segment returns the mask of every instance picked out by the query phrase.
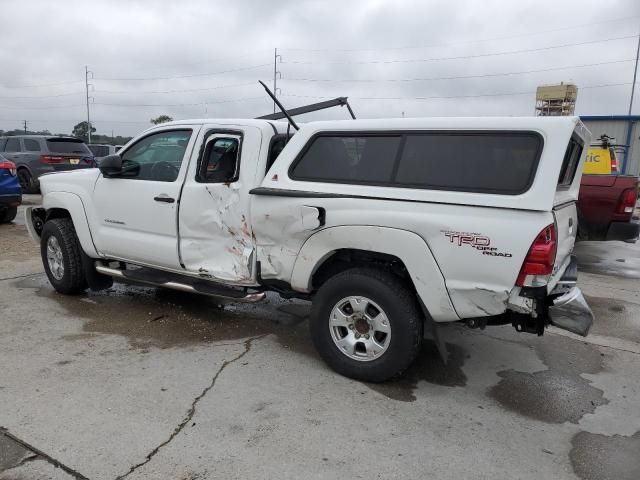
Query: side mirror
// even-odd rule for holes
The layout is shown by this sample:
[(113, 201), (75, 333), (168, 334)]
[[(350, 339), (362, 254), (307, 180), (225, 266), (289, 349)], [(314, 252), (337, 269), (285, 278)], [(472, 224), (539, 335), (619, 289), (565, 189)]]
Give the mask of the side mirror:
[(98, 167), (102, 174), (107, 178), (111, 177), (115, 177), (121, 174), (122, 170), (122, 158), (118, 155), (108, 155), (110, 156), (103, 157), (100, 161)]

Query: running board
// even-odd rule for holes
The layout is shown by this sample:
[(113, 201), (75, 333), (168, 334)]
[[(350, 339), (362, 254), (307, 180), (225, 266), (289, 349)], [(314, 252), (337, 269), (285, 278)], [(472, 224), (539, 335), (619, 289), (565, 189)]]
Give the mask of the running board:
[(264, 292), (247, 293), (241, 290), (223, 286), (216, 285), (199, 279), (186, 277), (158, 270), (143, 267), (132, 270), (125, 270), (108, 267), (98, 261), (94, 263), (96, 271), (100, 273), (124, 280), (187, 292), (201, 294), (224, 299), (232, 300), (238, 302), (254, 303), (262, 301), (266, 296)]

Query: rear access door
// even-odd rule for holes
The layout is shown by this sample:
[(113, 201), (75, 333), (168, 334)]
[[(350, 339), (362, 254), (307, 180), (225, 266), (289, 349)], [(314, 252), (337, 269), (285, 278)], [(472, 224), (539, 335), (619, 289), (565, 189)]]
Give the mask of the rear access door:
[(179, 231), (179, 250), (182, 267), (191, 273), (227, 284), (236, 285), (255, 285), (255, 240), (250, 223), (250, 199), (249, 190), (254, 187), (257, 162), (262, 142), (262, 132), (257, 127), (243, 127), (205, 125), (201, 131), (198, 143), (200, 147), (197, 160), (191, 162), (180, 198), (178, 223)]

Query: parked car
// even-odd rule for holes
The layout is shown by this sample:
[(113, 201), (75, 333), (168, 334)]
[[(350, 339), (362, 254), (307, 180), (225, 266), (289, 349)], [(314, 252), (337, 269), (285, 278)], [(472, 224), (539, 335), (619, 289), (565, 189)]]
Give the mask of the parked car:
[(28, 194), (37, 193), (39, 189), (39, 177), (45, 173), (93, 167), (95, 166), (95, 159), (93, 154), (82, 140), (74, 137), (56, 136), (18, 135), (16, 136), (0, 137), (0, 152), (8, 159), (16, 164), (18, 178), (23, 192)]
[(89, 144), (87, 145), (95, 157), (97, 162), (102, 158), (110, 155), (114, 155), (117, 151), (116, 146), (105, 144)]
[(12, 162), (8, 160), (0, 154), (0, 223), (7, 223), (13, 221), (17, 213), (17, 208), (21, 203), (22, 199), (20, 186), (17, 177), (17, 172), (16, 165)]
[(577, 207), (579, 219), (579, 240), (620, 240), (628, 242), (635, 242), (640, 234), (640, 223), (633, 220), (633, 213), (638, 197), (638, 176), (621, 175), (618, 170), (616, 148), (611, 137), (603, 135), (598, 142), (589, 148), (584, 167)]
[(128, 144), (119, 155), (104, 158), (98, 169), (42, 176), (43, 207), (28, 207), (25, 215), (28, 231), (41, 246), (43, 265), (52, 287), (65, 295), (110, 287), (113, 278), (248, 302), (262, 301), (267, 290), (312, 301), (311, 337), (322, 358), (339, 373), (364, 381), (383, 381), (403, 371), (418, 355), (425, 328), (439, 338), (437, 325), (464, 320), (471, 327), (511, 323), (518, 331), (542, 335), (548, 323), (586, 336), (594, 318), (577, 285), (576, 261), (572, 255), (577, 227), (576, 203), (589, 132), (577, 117), (393, 119), (311, 122), (300, 127), (282, 150), (278, 145), (288, 139), (285, 122), (261, 120), (210, 120), (171, 122), (149, 129)]

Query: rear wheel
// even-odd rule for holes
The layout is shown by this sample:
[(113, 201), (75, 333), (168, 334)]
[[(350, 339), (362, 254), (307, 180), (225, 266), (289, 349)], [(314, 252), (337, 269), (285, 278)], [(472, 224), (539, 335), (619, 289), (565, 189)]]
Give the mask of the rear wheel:
[(328, 365), (340, 374), (362, 381), (381, 382), (400, 374), (411, 364), (418, 354), (422, 340), (423, 316), (417, 303), (416, 295), (403, 281), (392, 274), (373, 269), (355, 268), (335, 275), (324, 283), (314, 299), (311, 321), (311, 334), (315, 347)]
[(7, 207), (5, 210), (0, 213), (0, 223), (8, 223), (14, 220), (17, 214), (17, 207)]
[(20, 168), (17, 173), (19, 182), (23, 193), (28, 194), (34, 194), (38, 193), (39, 187), (38, 182), (26, 168)]
[(81, 249), (71, 219), (67, 218), (48, 220), (44, 226), (41, 236), (41, 255), (45, 271), (52, 285), (56, 291), (65, 294), (78, 294), (87, 289), (87, 283), (82, 266)]

